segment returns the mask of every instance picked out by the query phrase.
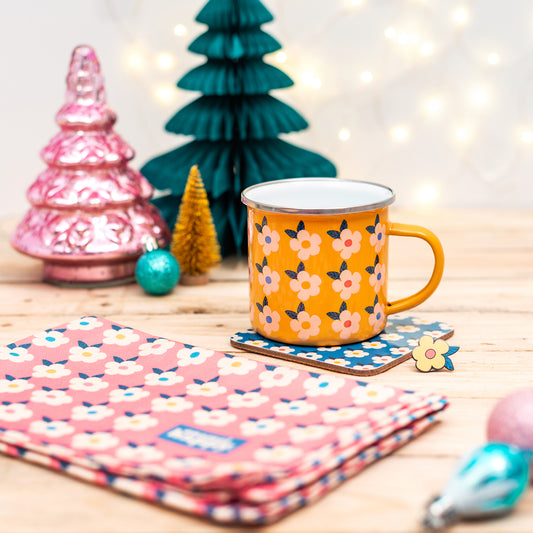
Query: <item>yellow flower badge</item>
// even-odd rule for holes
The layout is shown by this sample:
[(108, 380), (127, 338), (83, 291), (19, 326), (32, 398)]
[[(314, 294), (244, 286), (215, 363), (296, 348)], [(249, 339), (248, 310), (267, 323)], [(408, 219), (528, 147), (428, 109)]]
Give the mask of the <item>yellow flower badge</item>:
[(426, 335), (420, 338), (418, 346), (413, 349), (412, 356), (415, 360), (417, 370), (424, 372), (429, 372), (432, 370), (440, 370), (443, 368), (450, 370), (454, 370), (453, 364), (449, 356), (458, 351), (459, 347), (449, 347), (447, 343), (441, 339), (434, 340), (432, 336)]

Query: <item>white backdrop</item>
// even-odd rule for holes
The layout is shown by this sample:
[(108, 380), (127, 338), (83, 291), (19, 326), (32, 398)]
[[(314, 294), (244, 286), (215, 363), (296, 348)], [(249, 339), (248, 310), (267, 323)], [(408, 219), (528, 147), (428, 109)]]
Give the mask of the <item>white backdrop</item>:
[[(311, 129), (288, 136), (291, 142), (322, 152), (336, 163), (340, 177), (380, 181), (395, 189), (400, 206), (427, 205), (533, 207), (533, 2), (525, 0), (263, 0), (276, 19), (263, 28), (282, 42), (283, 53), (267, 58), (295, 79), (296, 87), (275, 93), (307, 117)], [(58, 129), (53, 117), (64, 101), (65, 79), (72, 49), (79, 44), (91, 44), (98, 54), (106, 82), (108, 101), (118, 114), (117, 132), (138, 152), (131, 165), (138, 168), (151, 157), (186, 142), (187, 138), (166, 133), (163, 124), (183, 105), (199, 95), (176, 89), (175, 82), (187, 71), (205, 59), (186, 50), (189, 43), (206, 28), (193, 20), (205, 0), (19, 0), (4, 4), (0, 24), (2, 71), (0, 93), (0, 143), (2, 156), (0, 214), (22, 214), (28, 207), (24, 192), (45, 167), (38, 153)]]

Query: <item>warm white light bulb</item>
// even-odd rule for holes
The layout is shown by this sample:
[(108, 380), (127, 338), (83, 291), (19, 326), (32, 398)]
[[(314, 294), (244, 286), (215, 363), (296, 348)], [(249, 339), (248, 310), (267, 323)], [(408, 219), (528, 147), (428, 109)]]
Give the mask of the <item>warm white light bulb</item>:
[(479, 107), (483, 106), (487, 103), (489, 98), (487, 91), (483, 88), (476, 88), (471, 91), (469, 96), (471, 103)]
[(528, 144), (533, 142), (533, 133), (529, 131), (524, 131), (522, 134), (522, 140), (523, 142)]
[(285, 63), (287, 60), (287, 56), (285, 52), (281, 51), (280, 51), (276, 53), (275, 58), (278, 63)]
[(455, 136), (458, 142), (465, 142), (469, 140), (471, 136), (469, 129), (463, 126), (459, 127), (455, 130)]
[(434, 97), (429, 99), (426, 103), (426, 109), (428, 113), (432, 115), (436, 115), (441, 111), (442, 107), (442, 102), (438, 97)]
[(455, 10), (452, 15), (453, 20), (457, 25), (461, 25), (465, 24), (468, 20), (469, 18), (469, 14), (466, 8), (462, 7), (460, 7)]
[(338, 136), (341, 141), (347, 141), (350, 137), (350, 131), (346, 128), (344, 128), (339, 131)]
[(322, 87), (322, 81), (318, 78), (315, 77), (311, 82), (311, 87), (315, 89), (318, 89)]
[(142, 68), (143, 64), (143, 61), (141, 55), (137, 53), (134, 52), (129, 54), (127, 59), (128, 65), (130, 68), (138, 70), (138, 69)]
[(182, 25), (183, 24), (179, 24), (174, 27), (174, 34), (177, 36), (183, 36), (187, 34), (187, 30), (186, 26)]
[(405, 127), (401, 126), (400, 126), (393, 128), (390, 133), (393, 138), (397, 141), (402, 142), (407, 140), (408, 136), (408, 131)]
[(315, 77), (312, 71), (304, 71), (302, 74), (302, 80), (305, 85), (311, 85), (313, 80)]
[(165, 69), (171, 68), (174, 62), (173, 58), (170, 54), (164, 53), (158, 55), (157, 59), (157, 63), (160, 68)]
[(420, 39), (419, 35), (415, 33), (409, 35), (409, 42), (414, 45), (416, 45), (419, 43)]
[(360, 78), (363, 83), (368, 83), (372, 82), (373, 78), (373, 76), (371, 72), (367, 71), (361, 73)]
[(395, 29), (392, 27), (390, 27), (385, 30), (385, 34), (386, 38), (390, 39), (394, 39), (395, 38), (397, 33)]
[(409, 42), (410, 38), (409, 34), (402, 32), (397, 35), (397, 42), (401, 45), (407, 45)]
[(350, 5), (356, 7), (360, 6), (363, 2), (363, 0), (350, 0)]
[(500, 60), (500, 56), (496, 53), (489, 53), (487, 57), (487, 62), (491, 65), (495, 65), (499, 64)]
[(169, 86), (159, 86), (155, 91), (155, 97), (160, 101), (164, 103), (168, 102), (171, 100), (174, 93), (173, 88)]
[(436, 187), (431, 185), (424, 185), (418, 189), (417, 194), (419, 201), (425, 204), (429, 204), (434, 202), (438, 196), (438, 191)]
[(435, 46), (430, 42), (425, 42), (420, 45), (419, 50), (420, 54), (424, 56), (432, 56), (435, 50)]

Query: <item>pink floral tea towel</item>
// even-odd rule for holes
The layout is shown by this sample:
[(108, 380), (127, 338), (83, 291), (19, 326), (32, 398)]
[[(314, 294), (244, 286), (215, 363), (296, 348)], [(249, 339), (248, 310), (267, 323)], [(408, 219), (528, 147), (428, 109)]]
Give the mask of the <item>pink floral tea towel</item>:
[(267, 523), (315, 500), (371, 462), (389, 453), (433, 423), (432, 415), (446, 406), (446, 399), (436, 395), (408, 392), (392, 387), (358, 382), (349, 378), (260, 363), (246, 356), (234, 356), (157, 337), (96, 317), (84, 317), (59, 327), (50, 329), (0, 349), (0, 451), (54, 468), (89, 481), (222, 522)]

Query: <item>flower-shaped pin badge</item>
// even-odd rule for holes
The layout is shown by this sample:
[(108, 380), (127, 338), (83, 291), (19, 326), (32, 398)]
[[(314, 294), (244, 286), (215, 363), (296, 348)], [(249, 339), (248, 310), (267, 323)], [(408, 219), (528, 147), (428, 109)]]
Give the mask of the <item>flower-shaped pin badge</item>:
[(432, 370), (439, 370), (445, 368), (451, 371), (455, 369), (450, 358), (451, 355), (458, 351), (459, 347), (451, 347), (442, 339), (435, 340), (429, 335), (425, 335), (420, 338), (418, 346), (413, 349), (412, 356), (416, 363), (417, 370), (424, 372), (429, 372)]

